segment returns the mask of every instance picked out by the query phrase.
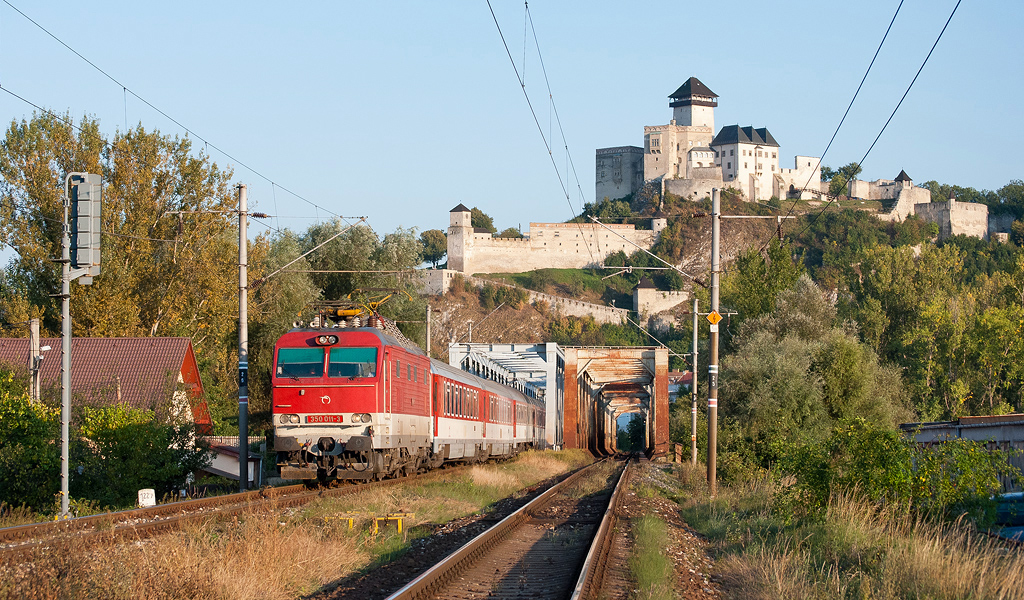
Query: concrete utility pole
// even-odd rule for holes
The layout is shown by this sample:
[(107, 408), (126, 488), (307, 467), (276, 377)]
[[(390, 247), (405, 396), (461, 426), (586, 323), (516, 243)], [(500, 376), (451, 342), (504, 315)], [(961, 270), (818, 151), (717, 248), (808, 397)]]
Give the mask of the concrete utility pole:
[(238, 397), (239, 419), (239, 489), (244, 492), (248, 489), (248, 344), (247, 321), (247, 186), (239, 183), (238, 187), (239, 217), (239, 335), (239, 384)]
[(707, 477), (710, 493), (713, 497), (717, 492), (716, 470), (717, 452), (717, 426), (719, 358), (719, 339), (718, 326), (716, 317), (720, 319), (718, 314), (720, 285), (720, 193), (718, 189), (712, 189), (712, 237), (711, 260), (712, 264), (711, 287), (711, 312), (708, 317), (711, 322), (710, 335), (708, 421)]
[(693, 304), (692, 358), (691, 381), (691, 395), (692, 399), (691, 420), (691, 464), (696, 467), (697, 461), (697, 420), (698, 422), (697, 391), (698, 345), (699, 302), (695, 296)]

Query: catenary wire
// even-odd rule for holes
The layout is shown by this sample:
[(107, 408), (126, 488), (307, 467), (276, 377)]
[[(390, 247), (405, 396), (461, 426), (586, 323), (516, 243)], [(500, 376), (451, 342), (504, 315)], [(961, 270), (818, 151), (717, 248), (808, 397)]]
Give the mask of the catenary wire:
[(166, 118), (188, 133), (208, 146), (213, 148), (229, 159), (266, 181), (319, 210), (323, 211), (334, 216), (338, 216), (331, 211), (315, 203), (286, 187), (280, 185), (270, 178), (195, 132), (132, 90), (66, 43), (14, 5), (8, 0), (2, 1), (42, 31), (123, 89), (123, 93), (129, 93), (152, 109)]
[[(915, 83), (947, 28), (959, 6), (962, 0), (958, 0), (932, 46), (906, 90), (887, 120), (858, 164), (862, 165), (890, 123)], [(829, 207), (833, 201), (831, 198), (822, 208), (795, 237), (799, 237), (805, 233)]]
[[(820, 168), (824, 158), (836, 138), (863, 86), (897, 17), (905, 0), (900, 0), (899, 4), (859, 84), (849, 104), (826, 147), (824, 151), (818, 160), (816, 168), (812, 172), (807, 181), (800, 191), (805, 191), (814, 175)], [(786, 218), (788, 219), (796, 205), (799, 197), (794, 200), (786, 214)], [(762, 245), (760, 250), (764, 251), (774, 237), (774, 235), (770, 235)]]
[[(528, 105), (536, 125), (546, 149), (562, 190), (570, 209), (571, 214), (575, 218), (576, 214), (568, 190), (559, 170), (554, 158), (551, 146), (543, 130), (536, 112), (526, 91), (525, 83), (518, 69), (515, 64), (509, 48), (492, 7), (490, 0), (486, 0), (487, 4), (500, 37)], [(577, 223), (581, 235), (584, 239), (587, 248), (591, 255), (592, 260), (595, 260), (592, 252), (584, 234), (580, 222)]]
[[(111, 143), (95, 133), (87, 131), (72, 121), (59, 114), (25, 98), (6, 87), (0, 84), (0, 90), (15, 98), (56, 119), (83, 135), (91, 134), (96, 139), (101, 142), (104, 148), (108, 149), (112, 149)], [(282, 234), (283, 230), (257, 220), (251, 221), (267, 227)], [(280, 218), (310, 219), (313, 217), (285, 216)], [(347, 217), (331, 214), (340, 219), (347, 220)]]

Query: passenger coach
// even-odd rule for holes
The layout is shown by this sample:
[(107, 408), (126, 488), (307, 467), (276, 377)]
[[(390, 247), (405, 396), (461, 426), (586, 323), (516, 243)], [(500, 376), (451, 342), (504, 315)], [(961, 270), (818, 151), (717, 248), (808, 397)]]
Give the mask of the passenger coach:
[(509, 388), (428, 358), (420, 348), (374, 327), (334, 328), (295, 328), (277, 340), (272, 381), (275, 446), (281, 476), (286, 479), (374, 479), (441, 466), (447, 461), (482, 461), (492, 457), (506, 457), (543, 443), (545, 418), (543, 402)]

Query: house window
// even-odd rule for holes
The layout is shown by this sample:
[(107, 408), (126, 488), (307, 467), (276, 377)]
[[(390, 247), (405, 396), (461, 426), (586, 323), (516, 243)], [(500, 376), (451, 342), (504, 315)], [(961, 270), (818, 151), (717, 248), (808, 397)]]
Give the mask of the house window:
[(748, 163), (746, 162), (744, 162), (744, 167), (742, 168), (747, 169), (748, 167)]
[(772, 156), (773, 159), (777, 157), (776, 152), (774, 152), (773, 151)]
[(729, 155), (732, 156), (734, 155), (734, 150), (732, 149), (730, 149)]
[(772, 164), (771, 167), (771, 171), (774, 171), (774, 164)]
[(727, 162), (727, 169), (731, 169), (732, 168), (731, 166), (731, 162)]

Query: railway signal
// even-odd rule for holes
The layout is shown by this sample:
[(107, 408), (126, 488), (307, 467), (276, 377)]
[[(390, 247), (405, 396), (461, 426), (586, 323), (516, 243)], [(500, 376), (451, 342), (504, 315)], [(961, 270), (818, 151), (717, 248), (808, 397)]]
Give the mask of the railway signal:
[[(102, 175), (73, 172), (66, 175), (61, 250), (61, 257), (58, 261), (62, 266), (61, 291), (57, 296), (62, 299), (62, 350), (61, 381), (62, 397), (61, 420), (61, 468), (60, 519), (69, 519), (69, 445), (71, 358), (72, 323), (70, 313), (70, 281), (81, 277), (79, 284), (89, 285), (100, 270), (100, 244), (101, 232), (100, 219), (102, 202)], [(69, 224), (69, 213), (74, 216)]]

